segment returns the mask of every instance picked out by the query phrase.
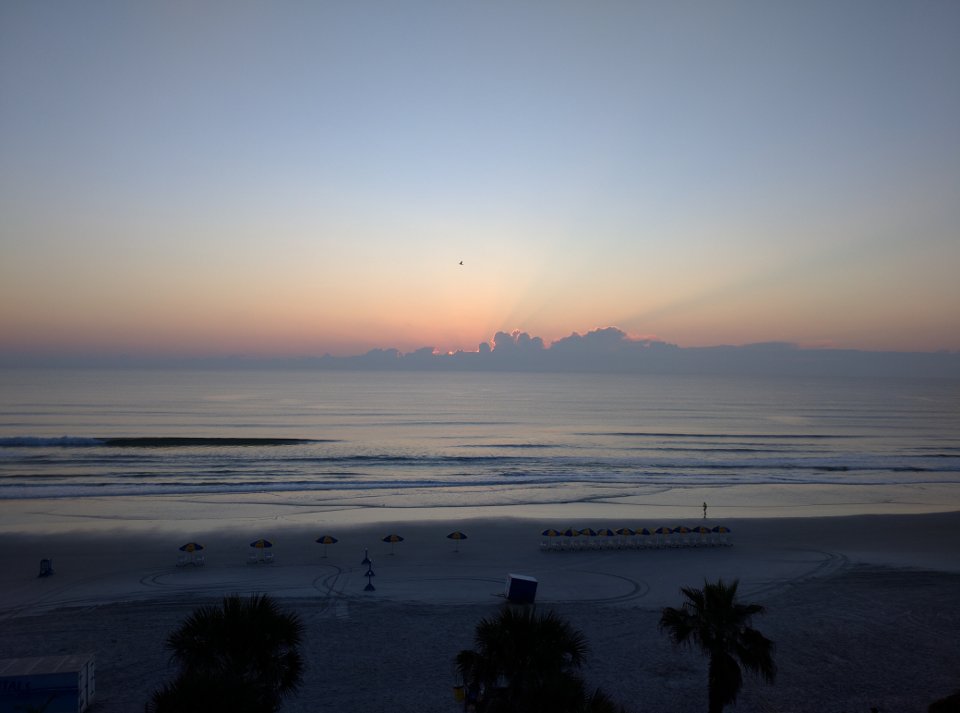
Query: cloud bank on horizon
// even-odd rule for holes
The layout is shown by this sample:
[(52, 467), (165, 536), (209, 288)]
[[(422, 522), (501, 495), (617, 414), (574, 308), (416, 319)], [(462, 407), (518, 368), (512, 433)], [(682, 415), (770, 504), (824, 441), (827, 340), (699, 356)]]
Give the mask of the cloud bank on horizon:
[(580, 334), (575, 332), (548, 345), (543, 339), (518, 330), (496, 333), (490, 342), (480, 342), (477, 351), (440, 352), (429, 346), (406, 353), (393, 349), (377, 349), (352, 357), (330, 357), (300, 362), (320, 367), (356, 369), (530, 371), (683, 374), (922, 377), (960, 378), (960, 352), (947, 353), (866, 352), (858, 350), (806, 349), (787, 343), (766, 343), (685, 348), (652, 337), (634, 338), (617, 327), (605, 327)]
[(481, 342), (476, 350), (445, 352), (426, 346), (404, 352), (396, 348), (374, 348), (360, 355), (259, 358), (243, 357), (119, 358), (99, 356), (86, 359), (46, 357), (20, 360), (0, 357), (0, 366), (66, 366), (192, 368), (277, 368), (398, 371), (495, 371), (705, 375), (937, 378), (960, 379), (960, 352), (874, 352), (844, 349), (806, 349), (790, 343), (760, 343), (736, 346), (682, 347), (651, 337), (632, 337), (618, 327), (605, 327), (579, 334), (575, 332), (548, 345), (543, 339), (518, 330), (497, 332), (490, 341)]

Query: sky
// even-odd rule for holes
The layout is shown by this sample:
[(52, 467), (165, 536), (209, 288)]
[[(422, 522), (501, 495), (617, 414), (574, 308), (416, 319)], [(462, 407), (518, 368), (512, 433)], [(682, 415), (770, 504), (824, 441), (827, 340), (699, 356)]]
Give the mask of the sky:
[(955, 0), (760, 2), (528, 1), (45, 2), (9, 0), (0, 4), (0, 355), (294, 356), (359, 354), (373, 348), (475, 350), (498, 332), (522, 331), (550, 343), (604, 326), (686, 347), (765, 342), (884, 351), (960, 350), (960, 8)]

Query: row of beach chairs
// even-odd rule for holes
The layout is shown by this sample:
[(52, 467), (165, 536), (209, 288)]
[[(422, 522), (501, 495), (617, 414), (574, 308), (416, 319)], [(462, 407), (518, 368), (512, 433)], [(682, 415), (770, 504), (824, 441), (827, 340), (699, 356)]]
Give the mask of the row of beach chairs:
[(205, 566), (205, 559), (204, 555), (193, 552), (180, 554), (177, 561), (177, 567), (194, 566)]
[[(202, 554), (192, 553), (186, 553), (179, 556), (176, 564), (178, 567), (193, 566), (205, 566), (205, 558)], [(252, 552), (248, 554), (247, 559), (248, 564), (272, 563), (274, 558), (273, 553), (268, 551), (266, 552)]]
[(718, 525), (711, 528), (705, 526), (691, 527), (680, 526), (674, 527), (659, 527), (655, 529), (641, 528), (634, 530), (630, 528), (621, 528), (614, 530), (603, 528), (597, 531), (591, 528), (559, 530), (548, 529), (542, 532), (541, 551), (570, 551), (632, 549), (636, 550), (651, 549), (732, 546), (731, 531), (728, 527)]

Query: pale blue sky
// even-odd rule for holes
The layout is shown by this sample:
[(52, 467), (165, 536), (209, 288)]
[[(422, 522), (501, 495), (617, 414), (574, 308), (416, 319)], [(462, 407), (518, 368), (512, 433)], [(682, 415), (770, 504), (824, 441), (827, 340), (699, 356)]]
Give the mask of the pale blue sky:
[(519, 329), (551, 340), (607, 324), (688, 346), (773, 340), (873, 349), (960, 349), (960, 15), (958, 2), (862, 2), (4, 2), (0, 10), (0, 326), (12, 349), (192, 353), (352, 353), (376, 346), (472, 349), (499, 330)]

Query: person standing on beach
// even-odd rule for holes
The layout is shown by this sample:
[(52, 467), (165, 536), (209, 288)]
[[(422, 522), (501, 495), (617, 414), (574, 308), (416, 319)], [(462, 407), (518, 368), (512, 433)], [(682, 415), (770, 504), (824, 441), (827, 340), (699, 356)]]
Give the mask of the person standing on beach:
[(703, 501), (703, 518), (706, 519), (707, 517), (707, 503)]

